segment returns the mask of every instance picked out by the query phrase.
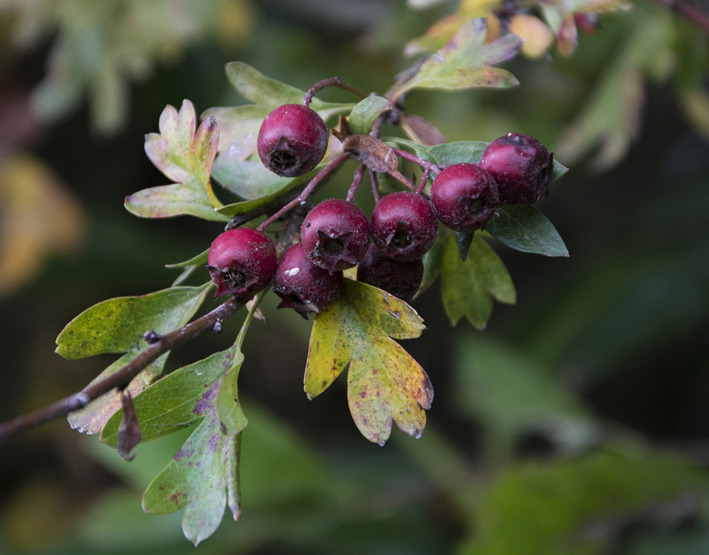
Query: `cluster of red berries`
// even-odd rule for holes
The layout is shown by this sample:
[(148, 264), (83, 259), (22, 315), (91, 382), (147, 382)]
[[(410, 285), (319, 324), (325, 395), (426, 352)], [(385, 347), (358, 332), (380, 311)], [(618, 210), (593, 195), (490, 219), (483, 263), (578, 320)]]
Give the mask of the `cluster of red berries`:
[[(273, 281), (273, 291), (283, 299), (278, 308), (292, 308), (305, 317), (308, 312), (320, 312), (338, 299), (343, 287), (343, 270), (357, 266), (357, 280), (380, 288), (406, 301), (411, 300), (421, 284), (424, 270), (422, 256), (434, 245), (438, 232), (438, 221), (455, 231), (468, 232), (483, 229), (503, 204), (526, 204), (536, 202), (547, 192), (553, 167), (552, 156), (539, 141), (526, 135), (508, 134), (490, 143), (478, 164), (454, 164), (440, 171), (432, 183), (430, 200), (418, 192), (397, 192), (382, 197), (377, 203), (369, 220), (357, 206), (347, 200), (329, 199), (314, 207), (303, 220), (300, 232), (301, 242), (290, 246), (278, 261), (274, 244), (262, 231), (246, 228), (231, 229), (216, 238), (209, 252), (208, 268), (217, 288), (217, 297), (227, 293), (247, 301)], [(265, 118), (256, 141), (259, 156), (267, 168), (281, 176), (292, 177), (303, 175), (313, 170), (324, 157), (328, 146), (328, 127), (315, 111), (305, 105), (289, 104), (278, 108)]]

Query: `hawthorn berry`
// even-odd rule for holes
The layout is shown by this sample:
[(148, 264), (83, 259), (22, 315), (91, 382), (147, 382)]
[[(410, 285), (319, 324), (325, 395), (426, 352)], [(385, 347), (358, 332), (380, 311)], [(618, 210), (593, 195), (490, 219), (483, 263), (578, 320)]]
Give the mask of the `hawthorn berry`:
[(330, 273), (325, 269), (315, 265), (308, 257), (303, 248), (302, 244), (298, 243), (288, 248), (279, 262), (273, 278), (273, 290), (282, 300), (278, 308), (291, 308), (307, 319), (307, 312), (318, 312), (326, 308), (336, 301), (343, 289), (343, 272)]
[(553, 154), (548, 151), (541, 142), (531, 136), (514, 133), (510, 133), (491, 142), (484, 151), (479, 164), (482, 168), (491, 174), (497, 183), (501, 202), (511, 204), (528, 204), (536, 202), (546, 193), (552, 178), (553, 164)]
[(386, 256), (400, 260), (412, 260), (422, 257), (433, 245), (436, 239), (438, 231), (438, 222), (429, 201), (419, 194), (414, 192), (397, 192), (385, 196), (377, 203), (371, 215), (370, 228), (374, 244)]
[(301, 228), (301, 239), (303, 247), (308, 256), (315, 265), (326, 269), (331, 273), (349, 268), (358, 264), (366, 254), (369, 243), (369, 223), (363, 212), (356, 206), (350, 202), (340, 199), (329, 199), (320, 203), (310, 211), (303, 221)]
[(497, 183), (489, 173), (476, 164), (460, 163), (448, 167), (435, 178), (431, 190), (431, 202), (436, 215), (443, 224), (456, 231), (465, 232), (471, 232), (485, 227), (501, 204), (499, 199)]
[(319, 115), (312, 109), (299, 104), (285, 104), (272, 111), (263, 121), (257, 139), (258, 154), (266, 168), (281, 176), (292, 177), (303, 175), (314, 169), (323, 158), (327, 150), (329, 135), (328, 127)]
[(399, 260), (391, 258), (380, 252), (375, 245), (371, 245), (357, 269), (357, 280), (384, 290), (393, 295), (405, 301), (411, 300), (419, 289), (423, 278), (424, 266), (421, 258), (410, 260)]
[(212, 244), (209, 251), (207, 268), (213, 281), (217, 285), (216, 297), (229, 294), (244, 300), (249, 300), (257, 293), (265, 288), (271, 280), (277, 265), (276, 249), (271, 240), (263, 233), (250, 228), (236, 228), (225, 232), (218, 236)]

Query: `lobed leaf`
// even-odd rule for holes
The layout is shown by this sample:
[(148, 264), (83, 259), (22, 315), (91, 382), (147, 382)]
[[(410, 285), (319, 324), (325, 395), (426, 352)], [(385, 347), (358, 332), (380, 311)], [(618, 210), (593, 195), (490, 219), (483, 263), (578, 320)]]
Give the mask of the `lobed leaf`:
[(429, 409), (434, 393), (425, 371), (391, 338), (417, 338), (424, 328), (421, 318), (407, 304), (383, 291), (362, 283), (345, 280), (345, 289), (337, 303), (316, 315), (311, 336), (305, 379), (305, 390), (310, 399), (323, 392), (342, 371), (349, 366), (348, 387), (348, 400), (353, 419), (361, 433), (370, 441), (383, 445), (390, 436), (393, 421), (403, 432), (419, 438), (425, 426), (425, 409)]
[(228, 221), (228, 218), (217, 212), (202, 188), (198, 185), (193, 178), (184, 183), (161, 186), (142, 190), (126, 197), (124, 203), (125, 208), (130, 212), (138, 216), (146, 218), (163, 218), (184, 215), (189, 215), (211, 221)]
[(514, 304), (516, 300), (516, 292), (511, 278), (506, 268), (497, 255), (476, 232), (465, 261), (461, 259), (459, 248), (454, 234), (449, 234), (445, 239), (445, 249), (443, 253), (441, 282), (443, 305), (453, 326), (464, 316), (478, 329), (484, 329), (492, 313), (494, 299), (507, 304)]
[(178, 113), (173, 106), (166, 106), (161, 115), (159, 125), (160, 133), (147, 134), (145, 142), (145, 150), (152, 163), (176, 184), (144, 190), (126, 198), (125, 206), (130, 211), (142, 217), (160, 218), (187, 214), (210, 220), (223, 221), (213, 213), (213, 208), (221, 206), (221, 202), (215, 196), (210, 183), (210, 176), (217, 151), (219, 138), (219, 129), (215, 117), (208, 117), (197, 129), (195, 109), (191, 102), (186, 99)]
[(83, 312), (68, 324), (56, 339), (57, 347), (56, 352), (65, 358), (72, 359), (82, 358), (102, 353), (121, 353), (143, 348), (143, 333), (152, 330), (160, 334), (165, 334), (181, 326), (183, 322), (194, 314), (213, 285), (209, 282), (198, 287), (176, 287), (141, 296), (131, 297), (121, 297), (101, 302)]
[(516, 250), (553, 257), (569, 257), (569, 252), (564, 242), (551, 222), (539, 211), (531, 205), (507, 205), (499, 209), (499, 216), (493, 218), (485, 230), (506, 245)]
[(389, 96), (394, 99), (415, 88), (457, 90), (483, 86), (487, 87), (508, 88), (519, 84), (516, 78), (507, 71), (490, 67), (515, 56), (521, 49), (524, 40), (510, 33), (491, 43), (483, 44), (487, 33), (487, 25), (485, 19), (477, 18), (464, 22), (451, 40), (440, 50), (425, 60), (412, 78), (396, 86)]
[(170, 462), (150, 484), (144, 494), (142, 505), (145, 513), (170, 514), (184, 508), (182, 527), (185, 537), (196, 545), (213, 534), (219, 526), (228, 502), (235, 520), (240, 518), (240, 502), (238, 472), (241, 436), (228, 436), (221, 433), (216, 410), (212, 407), (209, 412)]
[(200, 116), (204, 119), (214, 117), (218, 122), (220, 133), (220, 138), (218, 148), (219, 152), (226, 152), (231, 159), (247, 160), (256, 150), (256, 144), (258, 133), (265, 117), (270, 113), (271, 109), (267, 106), (253, 105), (244, 105), (229, 107), (215, 107), (207, 110)]
[[(216, 353), (205, 359), (179, 369), (139, 394), (134, 400), (135, 411), (142, 434), (142, 441), (149, 441), (172, 433), (198, 422), (198, 426), (170, 462), (150, 484), (143, 497), (143, 507), (146, 512), (168, 514), (185, 507), (182, 523), (184, 533), (195, 545), (213, 533), (219, 525), (227, 502), (236, 520), (240, 515), (238, 476), (238, 462), (241, 432), (248, 423), (239, 403), (236, 382), (244, 358), (237, 345), (227, 350)], [(122, 411), (117, 411), (102, 430), (101, 441), (113, 446), (117, 445)]]
[(181, 263), (171, 264), (165, 265), (166, 268), (179, 268), (183, 269), (182, 273), (173, 281), (172, 286), (173, 287), (180, 285), (196, 270), (201, 267), (206, 267), (208, 260), (209, 249), (207, 249), (191, 259)]

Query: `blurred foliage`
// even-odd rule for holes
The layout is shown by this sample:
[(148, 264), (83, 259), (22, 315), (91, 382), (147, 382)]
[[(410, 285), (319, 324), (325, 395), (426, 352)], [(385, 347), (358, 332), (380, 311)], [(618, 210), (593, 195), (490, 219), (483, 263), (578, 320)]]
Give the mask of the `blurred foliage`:
[[(706, 554), (709, 538), (707, 479), (709, 332), (709, 163), (706, 35), (661, 8), (638, 0), (631, 11), (603, 16), (596, 35), (579, 34), (577, 51), (568, 59), (553, 52), (536, 63), (517, 58), (505, 66), (522, 82), (516, 91), (413, 92), (405, 99), (407, 110), (430, 119), (451, 140), (490, 140), (509, 131), (529, 133), (558, 146), (555, 155), (573, 171), (555, 184), (542, 207), (564, 238), (572, 258), (551, 259), (499, 249), (516, 284), (517, 307), (499, 307), (482, 335), (464, 322), (451, 331), (437, 291), (424, 293), (414, 304), (429, 330), (411, 343), (410, 352), (429, 373), (437, 393), (423, 438), (416, 440), (395, 432), (384, 450), (363, 441), (342, 402), (344, 391), (336, 385), (310, 404), (301, 390), (309, 325), (264, 301), (267, 326), (254, 322), (239, 383), (249, 424), (243, 433), (241, 522), (225, 524), (198, 549), (211, 553), (528, 553), (650, 555)], [(395, 73), (408, 65), (400, 56), (402, 48), (458, 7), (456, 3), (427, 1), (385, 2), (370, 0), (237, 3), (201, 2), (48, 2), (4, 2), (13, 19), (2, 28), (25, 46), (49, 28), (41, 50), (13, 50), (24, 61), (0, 67), (4, 76), (36, 87), (34, 100), (57, 94), (48, 104), (66, 109), (64, 122), (41, 134), (27, 157), (3, 160), (0, 184), (19, 174), (25, 186), (0, 189), (0, 245), (7, 244), (11, 194), (39, 194), (28, 206), (40, 208), (19, 238), (42, 245), (42, 259), (65, 243), (80, 248), (72, 259), (52, 257), (33, 281), (28, 274), (0, 302), (1, 404), (4, 420), (81, 388), (109, 364), (105, 359), (67, 364), (52, 353), (54, 338), (69, 319), (99, 300), (163, 289), (176, 275), (159, 264), (188, 259), (199, 253), (223, 225), (188, 220), (153, 222), (136, 219), (119, 208), (124, 195), (165, 184), (142, 152), (143, 135), (153, 130), (163, 106), (191, 98), (198, 110), (238, 102), (222, 71), (227, 62), (238, 59), (301, 89), (335, 74), (365, 90), (386, 91)], [(139, 495), (187, 438), (178, 433), (138, 447), (135, 461), (127, 463), (93, 438), (81, 437), (61, 422), (5, 444), (0, 452), (0, 553), (193, 553), (180, 531), (179, 518), (143, 514)], [(91, 106), (112, 106), (103, 117), (113, 123), (129, 90), (134, 100), (122, 117), (126, 130), (109, 141), (92, 141), (88, 122), (107, 130), (81, 101), (119, 80), (122, 84)], [(200, 338), (191, 349), (172, 353), (171, 370), (225, 348), (239, 321), (226, 324), (221, 336)], [(159, 14), (138, 37), (136, 49), (121, 55), (116, 37), (137, 36), (117, 9)], [(80, 247), (50, 225), (78, 229), (78, 209), (57, 209), (66, 195), (83, 199), (87, 233)], [(251, 19), (245, 30), (227, 33), (246, 42), (224, 43), (217, 26), (237, 25), (242, 19), (214, 11), (243, 6)], [(10, 169), (46, 167), (64, 183), (64, 194), (43, 188), (35, 171)], [(349, 176), (335, 176), (331, 191), (345, 190)], [(105, 52), (111, 52), (104, 77), (95, 64)], [(172, 65), (154, 65), (152, 77), (141, 70), (169, 57)], [(63, 71), (44, 74), (46, 60)], [(139, 74), (146, 79), (139, 85), (127, 85)], [(37, 229), (54, 230), (35, 240)]]

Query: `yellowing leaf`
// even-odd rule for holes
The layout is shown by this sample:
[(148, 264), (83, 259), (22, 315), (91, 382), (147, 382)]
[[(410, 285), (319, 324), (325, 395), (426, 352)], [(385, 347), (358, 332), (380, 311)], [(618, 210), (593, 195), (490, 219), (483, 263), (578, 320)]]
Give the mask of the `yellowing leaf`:
[(158, 218), (189, 214), (211, 220), (224, 221), (224, 217), (209, 209), (221, 207), (222, 203), (215, 196), (211, 186), (210, 177), (218, 146), (219, 130), (215, 117), (207, 117), (197, 129), (195, 108), (190, 101), (185, 100), (179, 112), (173, 106), (168, 106), (163, 110), (159, 122), (159, 132), (146, 135), (145, 146), (146, 153), (155, 166), (176, 184), (146, 189), (125, 198), (125, 206), (129, 211), (141, 217)]
[(336, 303), (316, 316), (311, 336), (305, 379), (305, 392), (312, 398), (322, 393), (343, 370), (349, 366), (348, 387), (348, 401), (354, 421), (361, 433), (370, 441), (383, 445), (390, 436), (393, 421), (402, 431), (414, 437), (420, 437), (425, 426), (425, 410), (431, 407), (433, 392), (428, 376), (413, 358), (391, 338), (401, 339), (418, 337), (424, 329), (422, 320), (409, 305), (381, 290), (355, 281), (345, 280), (345, 290)]
[(401, 95), (415, 88), (427, 88), (449, 90), (457, 90), (478, 87), (491, 87), (504, 88), (519, 85), (517, 79), (509, 72), (491, 66), (514, 57), (521, 49), (523, 41), (515, 35), (509, 34), (489, 44), (484, 44), (487, 32), (486, 20), (478, 18), (467, 21), (461, 26), (454, 36), (444, 47), (424, 61), (416, 73), (409, 79), (397, 84), (389, 94), (394, 103)]
[(517, 14), (509, 21), (509, 32), (513, 33), (524, 39), (525, 41), (522, 47), (522, 54), (527, 57), (533, 59), (539, 58), (545, 54), (553, 43), (554, 36), (548, 26), (538, 18), (534, 16), (526, 14)]
[(40, 161), (28, 156), (15, 156), (0, 162), (0, 297), (11, 293), (38, 273), (47, 257), (57, 252), (63, 253), (73, 251), (83, 239), (85, 225), (83, 210), (76, 199)]

